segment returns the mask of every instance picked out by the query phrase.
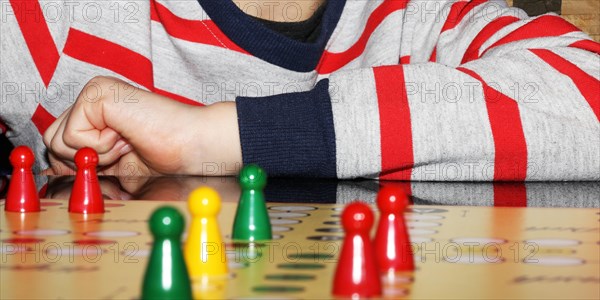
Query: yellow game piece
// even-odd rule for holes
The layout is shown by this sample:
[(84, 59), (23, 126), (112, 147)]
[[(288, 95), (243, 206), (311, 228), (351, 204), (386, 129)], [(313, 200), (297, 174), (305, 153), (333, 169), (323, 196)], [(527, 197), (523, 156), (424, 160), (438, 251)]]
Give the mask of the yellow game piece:
[(225, 275), (228, 273), (225, 249), (225, 244), (223, 243), (216, 217), (220, 210), (221, 206), (221, 201), (217, 192), (211, 188), (205, 187), (200, 187), (189, 194), (188, 205), (192, 218), (184, 250), (185, 259), (190, 273), (190, 277), (195, 278), (205, 276), (210, 276)]

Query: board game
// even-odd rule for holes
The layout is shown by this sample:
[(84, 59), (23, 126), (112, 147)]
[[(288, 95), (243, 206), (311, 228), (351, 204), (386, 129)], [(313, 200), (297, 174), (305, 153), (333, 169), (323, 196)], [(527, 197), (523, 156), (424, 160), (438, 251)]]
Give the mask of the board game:
[[(443, 206), (411, 206), (405, 214), (413, 248), (416, 267), (415, 272), (385, 275), (382, 282), (384, 298), (429, 299), (600, 299), (600, 209), (510, 208)], [(0, 268), (0, 299), (138, 299), (152, 241), (146, 224), (151, 212), (161, 205), (176, 206), (189, 219), (186, 202), (140, 201), (106, 201), (104, 214), (68, 214), (66, 200), (41, 199), (42, 211), (38, 213), (20, 213), (2, 212), (0, 219), (0, 249), (2, 257)], [(273, 240), (252, 245), (232, 243), (230, 237), (237, 202), (224, 200), (218, 220), (225, 244), (230, 275), (193, 283), (194, 298), (236, 298), (321, 299), (332, 298), (331, 289), (343, 232), (340, 226), (339, 217), (343, 206), (335, 204), (269, 203), (268, 209), (273, 231)]]

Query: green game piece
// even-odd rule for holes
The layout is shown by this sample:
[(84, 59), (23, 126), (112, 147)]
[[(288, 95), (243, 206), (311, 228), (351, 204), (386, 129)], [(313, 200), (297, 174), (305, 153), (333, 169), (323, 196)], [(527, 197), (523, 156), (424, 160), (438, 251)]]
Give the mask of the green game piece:
[(270, 220), (267, 210), (263, 190), (266, 185), (266, 173), (261, 168), (253, 164), (251, 164), (244, 167), (240, 173), (240, 184), (242, 190), (239, 203), (236, 212), (233, 228), (232, 239), (239, 241), (247, 241), (272, 240), (272, 234)]
[(142, 291), (142, 299), (192, 299), (192, 294), (191, 283), (186, 265), (183, 256), (181, 244), (181, 236), (185, 226), (185, 222), (183, 216), (177, 209), (168, 206), (164, 206), (155, 210), (149, 221), (150, 230), (154, 238), (153, 246), (144, 279)]

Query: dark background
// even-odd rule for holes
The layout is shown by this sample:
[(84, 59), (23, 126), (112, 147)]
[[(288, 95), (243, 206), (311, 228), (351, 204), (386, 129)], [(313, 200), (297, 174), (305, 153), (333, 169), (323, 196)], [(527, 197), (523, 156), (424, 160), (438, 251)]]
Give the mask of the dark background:
[(12, 146), (5, 136), (6, 135), (0, 134), (0, 176), (2, 175), (6, 175), (10, 169), (10, 165), (8, 159), (9, 154), (12, 149)]
[(561, 13), (561, 4), (562, 0), (513, 0), (513, 6), (518, 7), (526, 11), (529, 16), (535, 16), (547, 13), (552, 12), (559, 14)]

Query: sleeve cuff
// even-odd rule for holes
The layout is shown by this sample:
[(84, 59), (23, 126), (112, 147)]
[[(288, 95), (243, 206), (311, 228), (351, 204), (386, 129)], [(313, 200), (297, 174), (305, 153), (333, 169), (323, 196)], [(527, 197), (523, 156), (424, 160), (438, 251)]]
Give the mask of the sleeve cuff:
[(314, 89), (310, 91), (277, 95), (264, 97), (237, 97), (236, 102), (243, 160), (244, 164), (254, 163), (260, 165), (271, 176), (292, 176), (336, 178), (336, 148), (332, 109), (328, 89), (329, 81), (325, 79), (318, 82)]

